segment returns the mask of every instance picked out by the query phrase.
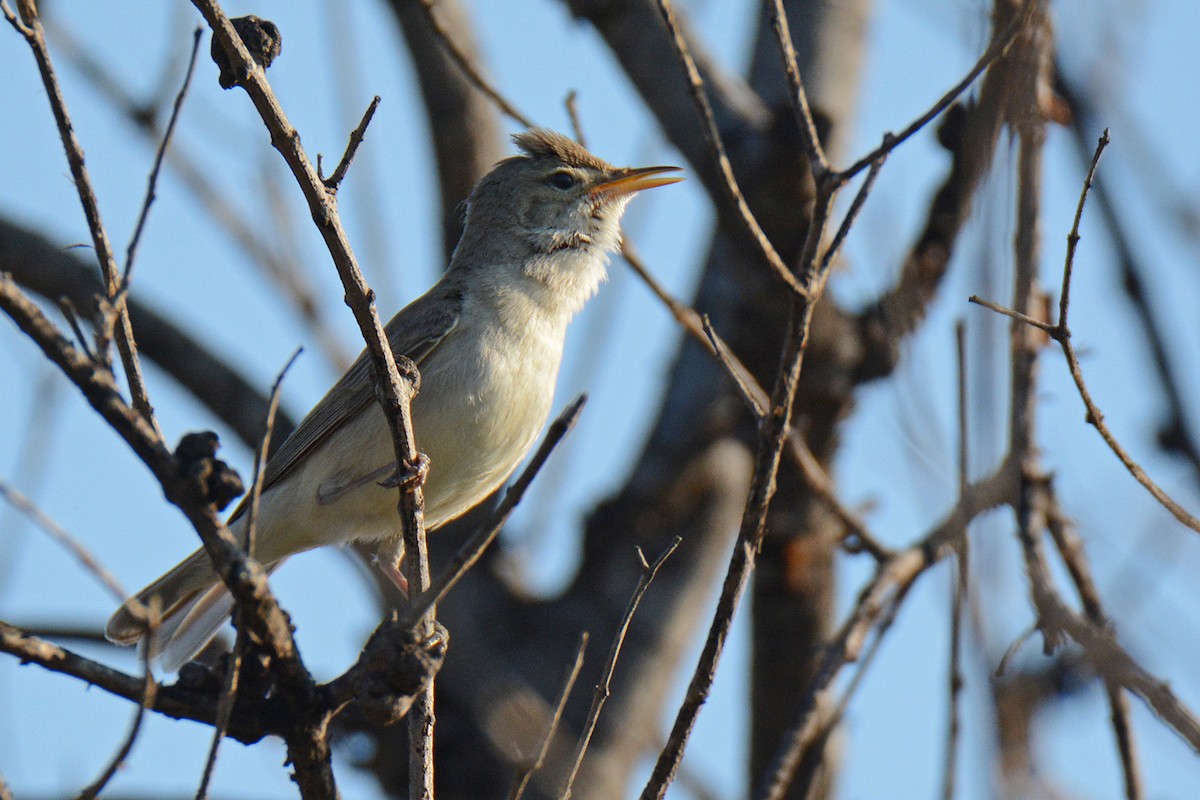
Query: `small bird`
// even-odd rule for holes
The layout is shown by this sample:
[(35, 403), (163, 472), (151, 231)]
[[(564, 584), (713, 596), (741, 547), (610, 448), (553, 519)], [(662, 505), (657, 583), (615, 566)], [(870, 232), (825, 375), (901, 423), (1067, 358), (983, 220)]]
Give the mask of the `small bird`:
[[(426, 529), (433, 530), (468, 511), (497, 489), (525, 457), (549, 416), (568, 323), (605, 281), (608, 258), (620, 245), (620, 219), (631, 197), (641, 190), (677, 182), (676, 167), (617, 168), (600, 159), (569, 138), (549, 130), (535, 128), (512, 137), (521, 153), (500, 162), (476, 185), (467, 200), (464, 231), (443, 276), (428, 292), (398, 312), (385, 328), (394, 353), (407, 357), (419, 367), (421, 387), (411, 406), (416, 448), (428, 457), (429, 468), (424, 487)], [(363, 352), (266, 463), (253, 555), (270, 570), (294, 553), (356, 540), (378, 542), (381, 567), (396, 581), (402, 548), (395, 489), (382, 485), (398, 471), (391, 437), (374, 393), (369, 360)], [(163, 621), (158, 631), (160, 662), (171, 672), (195, 655), (228, 619), (234, 602), (201, 549), (136, 595), (143, 604), (157, 597)], [(124, 606), (110, 618), (105, 635), (116, 644), (134, 644), (144, 630)], [(245, 503), (228, 520), (234, 537), (247, 541)]]

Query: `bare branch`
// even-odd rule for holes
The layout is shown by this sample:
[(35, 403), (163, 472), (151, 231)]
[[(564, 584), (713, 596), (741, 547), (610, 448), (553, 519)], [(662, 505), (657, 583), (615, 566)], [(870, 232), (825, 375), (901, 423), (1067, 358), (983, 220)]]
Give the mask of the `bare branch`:
[[(152, 644), (148, 644), (143, 650), (141, 656), (143, 672), (143, 684), (142, 695), (137, 705), (132, 723), (125, 739), (106, 768), (97, 780), (83, 790), (77, 800), (93, 800), (98, 797), (127, 759), (137, 739), (147, 710), (153, 707), (158, 688), (151, 666), (154, 650)], [(153, 614), (148, 626), (151, 631), (158, 625), (157, 614)], [(148, 642), (153, 642), (152, 637), (148, 637)]]
[(629, 626), (642, 598), (661, 566), (673, 553), (683, 539), (677, 536), (672, 542), (650, 565), (639, 548), (637, 552), (642, 564), (642, 574), (634, 590), (618, 628), (595, 690), (591, 706), (575, 749), (571, 767), (558, 796), (560, 800), (569, 800), (574, 782), (587, 750), (605, 702), (611, 693), (611, 682)]
[(1003, 306), (975, 295), (971, 295), (967, 298), (969, 303), (979, 305), (1002, 315), (1037, 328), (1054, 336), (1057, 326)]
[(575, 656), (565, 678), (552, 714), (548, 720), (537, 755), (531, 763), (520, 767), (509, 795), (509, 800), (521, 800), (533, 775), (543, 766), (567, 703), (583, 664), (583, 660), (589, 639), (588, 632), (581, 633)]
[(822, 182), (830, 171), (830, 165), (819, 137), (810, 107), (806, 90), (801, 77), (786, 15), (782, 0), (772, 0), (768, 10), (779, 47), (787, 79), (791, 90), (790, 97), (797, 119), (797, 124), (803, 135), (803, 142), (811, 169), (818, 182)]
[(838, 174), (840, 179), (847, 180), (893, 150), (925, 126), (953, 104), (991, 64), (1004, 55), (1012, 45), (1023, 28), (1036, 3), (1024, 3), (1021, 13), (1015, 15), (1005, 30), (997, 36), (962, 80), (948, 91), (929, 109), (898, 134), (885, 133), (882, 144)]
[(768, 407), (771, 411), (762, 425), (749, 494), (737, 538), (708, 635), (669, 737), (641, 794), (641, 800), (661, 800), (676, 774), (700, 710), (710, 693), (718, 662), (764, 535), (768, 510), (776, 489), (776, 479), (783, 451), (788, 441), (790, 423), (814, 309), (823, 292), (828, 270), (821, 267), (820, 248), (831, 214), (835, 186), (827, 182), (819, 186), (801, 257), (802, 280), (812, 291), (803, 295), (794, 295), (778, 371)]
[(125, 266), (122, 278), (122, 289), (127, 291), (139, 242), (147, 220), (151, 206), (156, 198), (156, 187), (160, 171), (194, 72), (202, 33), (202, 28), (196, 27), (193, 36), (193, 45), (183, 83), (175, 99), (169, 120), (157, 150), (151, 171), (148, 178), (147, 189), (141, 210), (127, 249)]
[(721, 185), (723, 192), (719, 200), (733, 211), (734, 218), (740, 221), (743, 229), (756, 244), (759, 253), (766, 265), (799, 297), (807, 297), (808, 291), (782, 260), (760, 227), (741, 192), (734, 174), (706, 92), (704, 83), (675, 17), (670, 0), (658, 0), (659, 9), (670, 33), (676, 56), (684, 67), (693, 100), (702, 118), (712, 160), (723, 178)]
[(113, 250), (101, 218), (97, 200), (85, 163), (83, 149), (75, 134), (61, 89), (51, 61), (39, 15), (33, 1), (21, 5), (23, 24), (19, 23), (5, 2), (3, 7), (5, 16), (26, 41), (32, 50), (59, 132), (104, 278), (106, 297), (112, 305), (115, 337), (129, 385), (133, 406), (157, 432), (158, 428), (146, 391)]
[[(220, 744), (227, 733), (236, 698), (243, 654), (247, 643), (246, 626), (243, 620), (239, 620), (237, 635), (234, 647), (226, 667), (225, 683), (219, 699), (213, 737), (197, 794), (197, 800), (204, 800), (215, 767)], [(301, 350), (297, 349), (283, 366), (272, 385), (261, 442), (255, 454), (254, 472), (247, 509), (247, 524), (245, 552), (253, 559), (255, 554), (257, 531), (257, 522), (264, 477), (264, 468), (271, 445), (282, 382), (286, 374), (300, 355)], [(242, 610), (238, 606), (234, 613), (241, 616)]]
[(471, 84), (484, 94), (507, 116), (519, 124), (527, 128), (536, 127), (530, 118), (523, 114), (497, 90), (491, 84), (474, 64), (472, 59), (458, 46), (450, 32), (443, 26), (436, 10), (436, 0), (420, 0), (420, 5), (424, 10), (429, 23), (436, 33), (439, 41), (455, 64), (460, 68)]
[[(1200, 532), (1200, 520), (1184, 508), (1161, 488), (1130, 455), (1116, 438), (1104, 420), (1104, 416), (1096, 404), (1086, 384), (1072, 340), (1072, 333), (1062, 320), (1055, 326), (1033, 319), (1022, 313), (973, 296), (971, 301), (1045, 331), (1061, 346), (1071, 375), (1086, 409), (1088, 423), (1092, 425), (1129, 472), (1148, 492), (1182, 524), (1196, 532)], [(1108, 142), (1106, 134), (1099, 141), (1093, 161), (1084, 185), (1071, 232), (1068, 236), (1068, 253), (1064, 268), (1064, 278), (1062, 296), (1060, 300), (1060, 315), (1069, 309), (1070, 278), (1073, 270), (1074, 244), (1079, 238), (1078, 228), (1081, 219), (1083, 204), (1094, 178), (1094, 173), (1100, 156)]]
[[(323, 180), (328, 190), (336, 192), (344, 178), (355, 155), (364, 138), (366, 129), (370, 123), (380, 102), (381, 98), (377, 95), (372, 99), (359, 124), (351, 134), (347, 147), (333, 174), (328, 178)], [(320, 156), (318, 156), (318, 175), (320, 172)]]

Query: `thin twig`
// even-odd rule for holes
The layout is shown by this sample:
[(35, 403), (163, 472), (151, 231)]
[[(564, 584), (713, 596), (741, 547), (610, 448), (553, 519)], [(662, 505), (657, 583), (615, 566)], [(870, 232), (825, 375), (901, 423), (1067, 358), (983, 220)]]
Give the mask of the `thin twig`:
[[(35, 3), (20, 3), (23, 19), (19, 21), (6, 2), (0, 2), (4, 16), (26, 40), (33, 53), (56, 123), (105, 282), (106, 297), (112, 304), (113, 330), (129, 387), (132, 405), (155, 431), (159, 431), (146, 390), (127, 309), (122, 293), (114, 252), (101, 218), (97, 200), (85, 163), (83, 149), (77, 138), (52, 63)], [(102, 332), (106, 338), (109, 334), (107, 328)]]
[(419, 0), (430, 24), (447, 53), (463, 72), (466, 78), (484, 94), (507, 116), (526, 128), (536, 127), (533, 121), (519, 111), (498, 91), (490, 83), (467, 55), (458, 46), (449, 32), (438, 18), (435, 0)]
[(101, 356), (93, 349), (88, 337), (83, 331), (78, 312), (70, 297), (63, 296), (58, 298), (57, 305), (68, 325), (71, 329), (80, 348), (90, 360), (98, 365), (107, 366), (102, 360)]
[[(375, 95), (362, 117), (359, 124), (351, 134), (346, 150), (331, 176), (323, 180), (328, 190), (336, 192), (340, 186), (359, 147), (364, 139), (366, 129), (370, 123), (381, 100), (380, 96)], [(318, 156), (318, 174), (320, 174), (320, 156)]]
[(753, 376), (744, 365), (730, 350), (728, 346), (715, 330), (709, 317), (706, 313), (701, 318), (702, 329), (710, 348), (711, 352), (734, 382), (736, 388), (753, 415), (756, 425), (761, 423), (767, 412), (768, 399), (764, 390), (758, 385)]
[(141, 700), (137, 705), (130, 728), (122, 744), (98, 779), (81, 792), (76, 800), (93, 800), (98, 797), (127, 759), (138, 737), (146, 712), (154, 706), (158, 688), (151, 666), (154, 657), (153, 636), (149, 635), (157, 626), (157, 605), (151, 609), (151, 618), (147, 626), (147, 644), (142, 649), (141, 657), (143, 672), (143, 684)]
[(242, 659), (247, 640), (246, 628), (238, 622), (234, 646), (225, 663), (226, 672), (221, 692), (218, 698), (214, 725), (214, 729), (200, 783), (196, 791), (195, 800), (205, 800), (215, 768), (221, 742), (227, 734), (238, 691)]
[(198, 55), (202, 32), (202, 28), (196, 27), (193, 36), (193, 44), (183, 83), (176, 96), (168, 122), (157, 150), (151, 171), (148, 178), (147, 187), (142, 207), (127, 249), (125, 265), (121, 283), (124, 290), (128, 288), (138, 246), (149, 214), (150, 208), (156, 198), (156, 187), (161, 168), (175, 128), (182, 106), (190, 85)]
[[(215, 768), (219, 748), (228, 730), (235, 703), (243, 654), (248, 640), (246, 627), (240, 619), (241, 609), (237, 608), (234, 613), (239, 615), (235, 644), (227, 663), (224, 686), (218, 701), (216, 719), (213, 736), (200, 783), (196, 795), (196, 800), (204, 800)], [(263, 434), (255, 454), (254, 473), (247, 508), (247, 525), (245, 551), (250, 558), (255, 558), (257, 525), (264, 475), (264, 468), (271, 445), (282, 382), (288, 371), (301, 354), (302, 349), (298, 348), (285, 363), (275, 379), (270, 392)]]
[(872, 163), (865, 179), (855, 196), (840, 225), (822, 259), (821, 266), (822, 270), (827, 270), (839, 251), (844, 241), (862, 209), (873, 187), (886, 158), (886, 153)]
[(1200, 519), (1185, 509), (1160, 487), (1131, 456), (1120, 443), (1105, 422), (1104, 417), (1093, 399), (1085, 382), (1076, 352), (1069, 337), (1064, 337), (1060, 342), (1073, 380), (1087, 411), (1086, 421), (1094, 426), (1109, 447), (1134, 478), (1165, 508), (1181, 523), (1196, 532), (1200, 532)]
[[(621, 254), (636, 274), (665, 306), (688, 334), (699, 343), (728, 371), (749, 411), (761, 422), (771, 399), (753, 375), (710, 326), (702, 315), (673, 296), (650, 272), (631, 242), (623, 240)], [(890, 552), (877, 540), (863, 521), (841, 501), (834, 488), (833, 482), (799, 431), (791, 430), (788, 439), (788, 452), (809, 489), (846, 526), (851, 550), (861, 549), (881, 561)]]
[(1056, 325), (1035, 318), (1000, 305), (977, 295), (972, 294), (968, 298), (968, 302), (979, 305), (1002, 315), (1037, 328), (1053, 336), (1058, 330)]
[(935, 104), (898, 134), (885, 133), (882, 144), (839, 173), (840, 180), (848, 180), (884, 155), (891, 152), (948, 108), (958, 99), (991, 64), (1006, 53), (1016, 39), (1036, 3), (1025, 3), (1021, 12), (1015, 16), (1004, 31), (994, 39), (987, 49), (959, 83), (946, 92)]
[(780, 363), (768, 407), (771, 411), (761, 428), (746, 505), (713, 618), (683, 701), (678, 709), (672, 729), (641, 794), (641, 800), (661, 800), (675, 777), (700, 711), (709, 696), (733, 620), (756, 560), (766, 529), (767, 516), (777, 487), (776, 479), (784, 450), (789, 440), (790, 424), (814, 311), (828, 278), (828, 270), (820, 267), (820, 244), (826, 233), (837, 187), (825, 181), (819, 185), (799, 263), (803, 282), (811, 288), (811, 295), (792, 295), (792, 306), (784, 335)]
[(707, 95), (703, 79), (697, 68), (689, 47), (676, 20), (670, 0), (657, 0), (661, 14), (672, 38), (676, 56), (683, 67), (688, 81), (689, 91), (701, 117), (712, 160), (721, 176), (722, 201), (734, 211), (744, 230), (756, 244), (759, 253), (767, 265), (798, 297), (807, 297), (808, 290), (787, 267), (759, 225), (740, 190), (729, 159)]
[(1079, 231), (1086, 201), (1093, 185), (1101, 156), (1111, 141), (1109, 134), (1109, 129), (1105, 128), (1097, 143), (1090, 165), (1083, 184), (1070, 231), (1067, 237), (1067, 245), (1060, 296), (1059, 325), (1064, 329), (1068, 327), (1071, 281), (1077, 246), (1081, 238)]
[(21, 512), (37, 526), (62, 546), (119, 602), (123, 602), (128, 595), (115, 576), (101, 564), (83, 543), (38, 507), (35, 502), (0, 478), (0, 495), (13, 507)]
[(567, 703), (582, 667), (589, 636), (586, 631), (581, 634), (576, 650), (576, 654), (565, 678), (552, 714), (547, 722), (536, 758), (529, 765), (523, 765), (519, 768), (512, 788), (508, 796), (509, 800), (521, 800), (530, 781), (535, 773), (543, 766)]
[(652, 564), (647, 563), (641, 549), (637, 548), (637, 554), (642, 564), (642, 573), (631, 597), (613, 640), (608, 657), (602, 670), (584, 726), (576, 745), (570, 770), (559, 795), (559, 800), (569, 800), (574, 782), (585, 756), (605, 702), (611, 693), (610, 685), (630, 623), (642, 598), (661, 566), (673, 553), (682, 541), (677, 535)]
[[(943, 800), (953, 800), (956, 784), (961, 716), (960, 704), (964, 682), (961, 661), (963, 619), (969, 582), (969, 538), (964, 535), (958, 547), (952, 577), (949, 658), (948, 721), (945, 748), (942, 793)], [(959, 493), (964, 492), (969, 483), (969, 435), (966, 346), (964, 323), (959, 319), (955, 327), (957, 374), (958, 461)]]
[(579, 395), (548, 428), (542, 443), (520, 476), (506, 491), (502, 500), (486, 523), (460, 547), (443, 571), (430, 585), (429, 590), (412, 599), (404, 620), (403, 629), (413, 629), (427, 609), (439, 603), (468, 570), (475, 564), (498, 534), (536, 476), (560, 441), (573, 427), (586, 401), (586, 395)]
[(818, 134), (802, 78), (798, 68), (796, 52), (792, 42), (790, 30), (782, 0), (772, 0), (768, 9), (790, 88), (790, 97), (797, 120), (797, 124), (803, 135), (803, 142), (808, 160), (815, 179), (819, 182), (825, 179), (831, 168)]
[(578, 93), (573, 89), (569, 91), (564, 100), (564, 105), (568, 115), (574, 137), (578, 143), (586, 149), (588, 149), (587, 143), (577, 105)]

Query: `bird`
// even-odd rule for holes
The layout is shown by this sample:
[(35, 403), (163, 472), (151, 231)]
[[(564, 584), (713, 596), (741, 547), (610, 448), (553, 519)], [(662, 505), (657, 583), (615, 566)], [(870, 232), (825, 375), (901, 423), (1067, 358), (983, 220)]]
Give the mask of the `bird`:
[[(385, 327), (393, 352), (412, 361), (419, 371), (420, 388), (411, 405), (415, 444), (429, 464), (423, 483), (425, 528), (432, 531), (472, 509), (503, 484), (529, 451), (549, 417), (568, 324), (605, 281), (608, 261), (621, 244), (620, 220), (631, 198), (640, 191), (681, 181), (678, 167), (615, 168), (568, 137), (548, 129), (532, 128), (512, 137), (518, 153), (497, 163), (475, 186), (466, 200), (463, 233), (441, 278), (426, 293), (400, 310)], [(380, 567), (396, 581), (403, 550), (394, 479), (398, 469), (391, 437), (374, 392), (370, 363), (364, 351), (266, 462), (255, 533), (254, 557), (271, 571), (296, 552), (354, 541), (377, 543)], [(155, 635), (159, 662), (165, 671), (174, 671), (196, 655), (229, 618), (234, 602), (201, 548), (135, 595), (142, 604), (157, 601), (162, 621)], [(143, 638), (146, 630), (127, 605), (114, 612), (104, 632), (113, 643), (131, 645)], [(230, 530), (243, 544), (248, 540), (245, 501), (228, 519)]]

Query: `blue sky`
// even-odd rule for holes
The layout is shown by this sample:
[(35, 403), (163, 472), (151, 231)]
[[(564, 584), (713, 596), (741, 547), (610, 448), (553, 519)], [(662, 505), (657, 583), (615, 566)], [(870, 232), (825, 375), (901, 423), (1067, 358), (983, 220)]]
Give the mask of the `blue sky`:
[[(361, 261), (387, 313), (423, 290), (440, 269), (428, 150), (410, 73), (393, 24), (371, 3), (345, 3), (350, 29), (340, 33), (329, 4), (274, 1), (225, 7), (275, 20), (285, 33), (284, 52), (269, 76), (308, 150), (335, 158), (372, 94), (384, 99), (342, 195), (342, 212)], [(1188, 1), (1066, 0), (1055, 4), (1065, 63), (1105, 88), (1114, 140), (1100, 175), (1117, 183), (1146, 258), (1163, 277), (1154, 296), (1174, 320), (1179, 363), (1196, 363), (1196, 243), (1171, 233), (1163, 209), (1174, 194), (1187, 198), (1200, 177), (1194, 146), (1198, 94), (1193, 43), (1200, 8)], [(863, 392), (836, 470), (848, 501), (871, 504), (870, 523), (895, 545), (917, 537), (954, 500), (953, 323), (965, 317), (979, 354), (1004, 347), (1004, 326), (964, 301), (969, 292), (995, 293), (1012, 233), (1011, 153), (1004, 144), (995, 176), (925, 328), (908, 344), (898, 376)], [(137, 462), (9, 324), (1, 326), (0, 475), (24, 490), (91, 548), (132, 590), (195, 548), (195, 537)], [(582, 423), (513, 524), (514, 566), (536, 589), (551, 592), (570, 573), (581, 515), (621, 483), (652, 415), (679, 333), (673, 320), (619, 263), (608, 285), (573, 329), (556, 405), (585, 390), (591, 398)], [(1042, 363), (1040, 440), (1088, 546), (1124, 643), (1194, 708), (1200, 705), (1194, 587), (1198, 547), (1126, 476), (1087, 426), (1060, 359), (1049, 353)], [(250, 267), (168, 169), (162, 181), (134, 277), (136, 291), (266, 387), (299, 343), (307, 349), (286, 380), (284, 403), (302, 414), (338, 374), (271, 283)], [(549, 0), (473, 3), (483, 48), (498, 83), (526, 114), (549, 127), (567, 127), (562, 98), (574, 88), (592, 149), (615, 164), (676, 162), (594, 32)], [(927, 797), (938, 791), (944, 730), (947, 572), (940, 568), (921, 580), (847, 715), (844, 798)], [(203, 53), (178, 140), (281, 251), (298, 254), (347, 353), (359, 348), (356, 328), (298, 195), (243, 94), (218, 89), (213, 66)], [(126, 703), (0, 657), (0, 771), (19, 796), (73, 792), (93, 778), (121, 739), (131, 710)], [(860, 154), (919, 114), (972, 64), (987, 37), (979, 0), (878, 0), (852, 151)], [(1185, 506), (1200, 507), (1194, 481), (1149, 444), (1160, 413), (1134, 317), (1124, 305), (1097, 214), (1085, 218), (1073, 317), (1090, 384), (1118, 435)], [(89, 239), (29, 52), (17, 34), (0, 30), (3, 106), (20, 111), (0, 116), (0, 164), (6, 177), (0, 213), (35, 226), (66, 245)], [(848, 306), (864, 303), (889, 282), (945, 164), (932, 137), (923, 134), (888, 160), (831, 290)], [(299, 623), (299, 639), (312, 669), (328, 678), (348, 665), (376, 621), (355, 570), (335, 552), (296, 557), (272, 582)], [(0, 507), (0, 620), (101, 623), (112, 602), (60, 549)], [(138, 94), (158, 86), (166, 59), (177, 64), (197, 16), (187, 4), (123, 4), (121, 20), (104, 4), (54, 3), (52, 11)], [(73, 69), (60, 61), (60, 73), (112, 238), (122, 253), (142, 198), (152, 153)], [(1045, 775), (1078, 797), (1116, 797), (1120, 785), (1101, 695), (1094, 689), (1057, 708), (1038, 730)], [(627, 228), (657, 275), (679, 296), (689, 296), (711, 213), (695, 181), (638, 198)], [(736, 797), (743, 782), (745, 629), (739, 624), (692, 745), (689, 765), (723, 797)], [(149, 794), (195, 791), (209, 737), (207, 728), (152, 717), (113, 791)], [(1031, 622), (1019, 558), (1004, 518), (979, 523), (976, 553), (991, 645), (1009, 642)], [(1046, 284), (1055, 286), (1084, 167), (1074, 156), (1066, 131), (1055, 129), (1047, 142), (1043, 230)], [(1133, 702), (1150, 798), (1185, 797), (1200, 791), (1200, 768), (1193, 754)], [(215, 792), (234, 797), (292, 797), (278, 742), (247, 749), (230, 742), (222, 751)], [(999, 656), (991, 651), (969, 677), (959, 797), (992, 796), (985, 674)], [(736, 0), (683, 3), (709, 47), (732, 64), (742, 59), (753, 22)], [(974, 468), (986, 472), (1002, 435), (985, 357), (973, 373)], [(168, 439), (218, 424), (153, 368), (149, 386)], [(30, 468), (20, 455), (35, 412), (50, 420), (43, 470)], [(868, 573), (862, 559), (845, 558), (839, 582), (844, 610)], [(261, 212), (263, 175), (277, 183), (291, 229)], [(343, 766), (338, 772), (346, 798), (372, 797), (372, 786)], [(227, 456), (248, 476), (251, 456), (223, 431)], [(135, 658), (98, 649), (88, 653), (133, 671)]]

